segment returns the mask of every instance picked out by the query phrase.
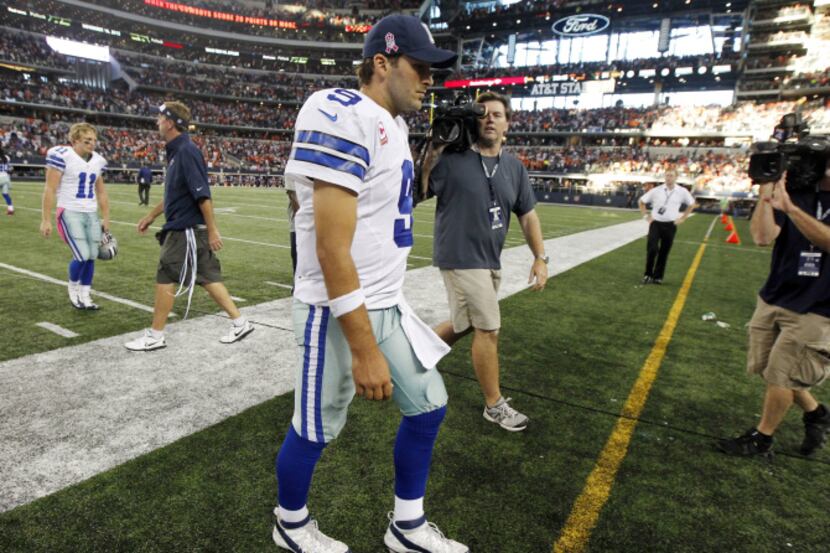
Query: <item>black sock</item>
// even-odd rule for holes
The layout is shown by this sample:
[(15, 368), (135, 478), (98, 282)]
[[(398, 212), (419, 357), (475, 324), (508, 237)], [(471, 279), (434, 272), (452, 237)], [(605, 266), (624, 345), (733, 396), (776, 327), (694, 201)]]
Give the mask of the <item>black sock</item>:
[(814, 410), (806, 413), (807, 418), (811, 420), (817, 420), (823, 418), (827, 415), (827, 408), (823, 404), (819, 404), (817, 408)]
[(768, 435), (761, 432), (756, 428), (755, 430), (755, 434), (757, 435), (761, 442), (765, 443), (771, 443), (773, 439), (772, 435)]

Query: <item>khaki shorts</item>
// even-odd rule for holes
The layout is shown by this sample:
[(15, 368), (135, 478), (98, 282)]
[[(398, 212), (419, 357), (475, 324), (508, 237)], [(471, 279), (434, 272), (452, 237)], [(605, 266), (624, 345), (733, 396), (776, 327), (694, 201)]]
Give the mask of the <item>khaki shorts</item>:
[[(182, 267), (184, 263), (187, 248), (186, 231), (168, 231), (162, 245), (157, 272), (156, 283), (161, 284), (168, 284), (179, 283)], [(197, 250), (197, 276), (196, 283), (200, 285), (222, 282), (221, 269), (219, 260), (209, 246), (207, 229), (194, 229)], [(188, 276), (185, 282), (190, 282)]]
[(747, 373), (758, 374), (769, 384), (795, 390), (806, 390), (823, 382), (830, 376), (830, 319), (813, 313), (800, 314), (783, 308), (767, 304), (759, 296), (756, 309), (749, 325), (749, 343), (747, 363)]
[(467, 269), (445, 270), (441, 270), (447, 291), (454, 333), (460, 333), (471, 327), (481, 330), (491, 331), (500, 329), (500, 313), (497, 295), (501, 279), (501, 272), (497, 270), (485, 269)]

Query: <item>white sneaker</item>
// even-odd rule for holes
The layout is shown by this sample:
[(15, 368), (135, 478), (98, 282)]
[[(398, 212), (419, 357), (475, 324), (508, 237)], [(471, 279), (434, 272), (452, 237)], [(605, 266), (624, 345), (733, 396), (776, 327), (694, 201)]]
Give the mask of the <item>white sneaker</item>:
[(85, 307), (81, 301), (80, 294), (80, 285), (76, 283), (70, 281), (68, 285), (68, 290), (69, 298), (71, 305), (77, 309), (84, 309)]
[(420, 524), (412, 529), (404, 529), (393, 521), (393, 514), (389, 512), (390, 523), (384, 537), (384, 543), (391, 553), (418, 553), (422, 552), (433, 553), (469, 553), (469, 548), (465, 545), (445, 537), (435, 524), (427, 521), (425, 517), (419, 519)]
[(302, 522), (294, 524), (282, 522), (275, 512), (275, 522), (272, 534), (273, 540), (278, 547), (297, 553), (350, 553), (350, 549), (346, 544), (328, 537), (319, 530), (317, 521), (308, 517)]
[(124, 345), (128, 350), (135, 351), (150, 351), (166, 347), (165, 339), (163, 335), (159, 338), (154, 338), (150, 330), (151, 329), (146, 329), (143, 336), (135, 340), (125, 343)]
[(524, 430), (527, 426), (529, 421), (528, 417), (511, 407), (508, 402), (513, 398), (501, 398), (495, 406), (491, 407), (485, 406), (483, 416), (486, 420), (497, 424), (506, 430), (515, 432)]
[(255, 330), (252, 324), (247, 320), (245, 320), (244, 324), (239, 326), (232, 324), (228, 333), (220, 338), (220, 343), (229, 344), (238, 341), (242, 339)]
[(83, 309), (88, 310), (100, 310), (99, 306), (95, 303), (94, 303), (89, 295), (81, 295), (80, 300)]

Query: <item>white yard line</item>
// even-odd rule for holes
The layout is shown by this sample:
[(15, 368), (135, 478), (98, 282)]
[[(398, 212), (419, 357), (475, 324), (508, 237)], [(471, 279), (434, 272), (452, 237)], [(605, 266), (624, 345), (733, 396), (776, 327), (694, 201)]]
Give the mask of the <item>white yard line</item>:
[[(39, 273), (11, 265), (0, 262), (0, 268), (6, 269), (12, 271), (49, 283), (66, 287), (68, 286), (68, 282)], [(123, 298), (91, 289), (91, 294), (104, 299), (132, 307), (146, 312), (153, 313), (153, 307), (148, 306)], [(175, 315), (171, 314), (171, 317)]]
[(40, 322), (35, 324), (35, 326), (39, 327), (52, 332), (66, 338), (73, 338), (79, 336), (79, 334), (58, 325), (48, 322)]
[(271, 281), (264, 281), (265, 284), (273, 286), (279, 287), (290, 290), (294, 287), (293, 286), (286, 284), (279, 283)]
[[(167, 348), (149, 353), (128, 352), (122, 344), (140, 333), (109, 337), (0, 363), (0, 433), (5, 441), (0, 453), (0, 512), (55, 492), (219, 422), (250, 407), (293, 389), (297, 348), (292, 329), (291, 297), (241, 309), (258, 330), (242, 342), (225, 346), (217, 340), (225, 331), (226, 318), (207, 316), (167, 325)], [(551, 277), (643, 237), (647, 231), (646, 222), (639, 220), (545, 241), (546, 250), (552, 256)], [(428, 266), (408, 271), (404, 289), (409, 303), (427, 324), (434, 325), (449, 318), (444, 286), (438, 269)], [(527, 288), (527, 271), (533, 260), (529, 249), (523, 246), (503, 251), (500, 299)]]

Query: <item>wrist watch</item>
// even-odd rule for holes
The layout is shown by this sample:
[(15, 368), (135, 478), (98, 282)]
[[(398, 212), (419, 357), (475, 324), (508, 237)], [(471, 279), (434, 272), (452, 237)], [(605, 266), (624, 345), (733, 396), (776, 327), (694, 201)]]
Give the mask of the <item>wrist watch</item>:
[(549, 264), (550, 260), (549, 256), (545, 254), (541, 254), (543, 255), (537, 255), (536, 254), (535, 259), (540, 260), (542, 260), (546, 265)]

